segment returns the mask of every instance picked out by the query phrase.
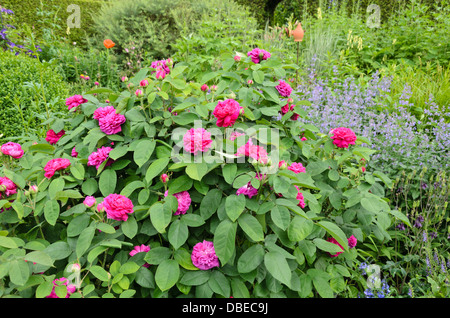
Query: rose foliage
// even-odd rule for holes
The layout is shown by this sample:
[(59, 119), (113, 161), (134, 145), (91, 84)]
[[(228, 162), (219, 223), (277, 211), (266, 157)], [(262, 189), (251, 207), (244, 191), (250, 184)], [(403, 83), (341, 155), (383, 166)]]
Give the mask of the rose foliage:
[(221, 70), (205, 73), (194, 81), (186, 82), (184, 74), (191, 66), (185, 62), (175, 63), (169, 60), (163, 75), (152, 67), (145, 67), (123, 85), (123, 90), (118, 92), (98, 87), (68, 100), (70, 119), (55, 118), (50, 124), (52, 138), (6, 145), (1, 155), (0, 186), (0, 292), (2, 296), (41, 297), (239, 297), (331, 297), (347, 295), (358, 286), (351, 277), (366, 240), (390, 240), (387, 229), (395, 217), (409, 222), (401, 213), (390, 209), (383, 189), (391, 183), (382, 173), (363, 169), (373, 151), (361, 146), (369, 140), (355, 136), (351, 130), (337, 127), (326, 136), (306, 121), (302, 107), (309, 104), (291, 90), (289, 79), (296, 69), (296, 65), (285, 65), (274, 54), (258, 56), (244, 52), (236, 59), (232, 55), (223, 58)]

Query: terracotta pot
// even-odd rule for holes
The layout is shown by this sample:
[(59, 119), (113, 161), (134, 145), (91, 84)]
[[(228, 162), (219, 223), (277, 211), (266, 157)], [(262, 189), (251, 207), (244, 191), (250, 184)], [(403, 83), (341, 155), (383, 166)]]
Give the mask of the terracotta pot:
[(294, 37), (294, 41), (297, 42), (302, 41), (304, 36), (304, 30), (302, 28), (301, 23), (299, 23), (296, 28), (292, 31), (292, 36)]

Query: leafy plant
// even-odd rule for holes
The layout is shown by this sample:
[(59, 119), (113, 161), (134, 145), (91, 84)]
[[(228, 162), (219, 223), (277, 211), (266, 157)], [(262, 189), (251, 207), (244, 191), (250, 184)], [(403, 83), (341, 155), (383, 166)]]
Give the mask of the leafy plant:
[[(368, 141), (345, 130), (337, 130), (331, 135), (320, 134), (318, 128), (303, 121), (305, 115), (300, 106), (308, 103), (292, 92), (288, 83), (279, 81), (297, 69), (292, 65), (285, 65), (275, 55), (255, 63), (259, 55), (251, 53), (237, 62), (230, 54), (223, 62), (221, 68), (188, 82), (184, 76), (191, 64), (184, 62), (159, 61), (157, 68), (144, 68), (129, 80), (126, 91), (118, 92), (104, 87), (84, 92), (77, 105), (69, 106), (70, 119), (55, 118), (50, 127), (55, 131), (66, 130), (53, 146), (41, 138), (36, 145), (30, 142), (4, 147), (1, 185), (0, 218), (3, 228), (0, 238), (1, 291), (4, 296), (46, 297), (174, 297), (186, 295), (193, 297), (333, 297), (355, 292), (346, 284), (353, 276), (347, 268), (355, 266), (362, 242), (370, 235), (382, 240), (389, 238), (385, 228), (395, 218), (408, 222), (404, 215), (390, 208), (381, 189), (392, 182), (380, 172), (362, 174), (361, 163), (370, 160), (371, 151), (361, 145)], [(345, 131), (350, 134), (339, 139), (338, 132)], [(236, 110), (223, 117), (232, 106)], [(203, 86), (217, 86), (210, 91)]]

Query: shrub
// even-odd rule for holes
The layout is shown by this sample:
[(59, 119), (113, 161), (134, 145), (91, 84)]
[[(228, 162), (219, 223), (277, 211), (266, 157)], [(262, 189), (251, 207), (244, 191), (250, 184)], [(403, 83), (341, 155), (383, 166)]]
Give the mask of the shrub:
[(16, 159), (4, 153), (1, 184), (0, 217), (4, 230), (0, 239), (1, 288), (4, 294), (28, 297), (161, 297), (187, 296), (192, 297), (332, 297), (355, 293), (351, 271), (357, 264), (358, 252), (367, 238), (385, 240), (389, 237), (385, 227), (396, 217), (408, 223), (404, 215), (390, 209), (382, 193), (383, 185), (391, 181), (379, 173), (361, 172), (362, 162), (370, 160), (370, 152), (351, 131), (337, 127), (331, 135), (320, 134), (317, 128), (304, 122), (304, 113), (299, 106), (305, 103), (295, 93), (283, 98), (279, 92), (291, 92), (283, 78), (293, 71), (274, 55), (255, 64), (248, 55), (237, 62), (231, 57), (223, 62), (221, 69), (204, 74), (199, 80), (187, 82), (183, 76), (190, 64), (165, 60), (153, 65), (158, 68), (144, 68), (126, 83), (128, 88), (121, 92), (100, 88), (83, 93), (85, 99), (75, 98), (80, 104), (70, 109), (71, 118), (63, 121), (65, 133), (53, 146), (41, 139), (37, 144), (23, 142), (24, 157)]
[(68, 87), (59, 74), (52, 69), (50, 65), (46, 64), (42, 64), (36, 59), (32, 59), (25, 55), (17, 55), (8, 51), (0, 51), (0, 131), (4, 138), (16, 137), (22, 134), (38, 135), (42, 136), (40, 124), (50, 118), (50, 113), (61, 111), (64, 107), (64, 101), (60, 100), (60, 96), (65, 96), (68, 91)]

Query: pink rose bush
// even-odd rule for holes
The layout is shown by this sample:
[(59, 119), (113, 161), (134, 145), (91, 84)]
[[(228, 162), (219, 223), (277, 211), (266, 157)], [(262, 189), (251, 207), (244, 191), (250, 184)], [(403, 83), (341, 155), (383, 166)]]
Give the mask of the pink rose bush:
[(355, 134), (351, 129), (343, 127), (339, 127), (330, 131), (331, 137), (332, 140), (333, 138), (333, 144), (340, 148), (348, 148), (350, 144), (351, 145), (355, 145), (355, 143), (357, 138)]
[(229, 99), (218, 102), (213, 112), (213, 114), (217, 119), (216, 125), (219, 127), (230, 127), (234, 125), (239, 116), (239, 115), (243, 113), (243, 107), (239, 105), (239, 103), (233, 99)]
[(218, 257), (216, 255), (213, 242), (208, 241), (204, 240), (203, 242), (200, 242), (194, 245), (191, 256), (192, 262), (194, 266), (202, 270), (208, 270), (220, 266)]
[(5, 155), (11, 156), (12, 158), (19, 159), (23, 157), (24, 152), (20, 144), (12, 142), (7, 142), (1, 146), (0, 151)]

